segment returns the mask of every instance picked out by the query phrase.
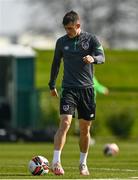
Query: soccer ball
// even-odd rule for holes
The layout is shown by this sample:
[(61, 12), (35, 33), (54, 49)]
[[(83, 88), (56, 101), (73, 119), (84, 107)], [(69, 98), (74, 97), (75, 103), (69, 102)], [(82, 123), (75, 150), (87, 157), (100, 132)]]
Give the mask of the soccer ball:
[(103, 150), (104, 154), (107, 156), (113, 156), (119, 153), (119, 148), (117, 144), (113, 143), (109, 144), (105, 144)]
[(49, 162), (45, 157), (41, 156), (36, 156), (32, 158), (33, 159), (29, 161), (28, 168), (32, 175), (43, 175), (48, 173), (49, 171)]

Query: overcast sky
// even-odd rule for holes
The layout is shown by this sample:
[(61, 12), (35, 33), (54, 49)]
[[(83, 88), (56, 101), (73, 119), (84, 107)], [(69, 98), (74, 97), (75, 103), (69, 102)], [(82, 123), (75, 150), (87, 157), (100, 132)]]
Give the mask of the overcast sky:
[(25, 26), (26, 22), (25, 20), (27, 16), (27, 6), (25, 5), (25, 1), (27, 0), (0, 0), (0, 34), (12, 34), (17, 33), (17, 34), (23, 30)]

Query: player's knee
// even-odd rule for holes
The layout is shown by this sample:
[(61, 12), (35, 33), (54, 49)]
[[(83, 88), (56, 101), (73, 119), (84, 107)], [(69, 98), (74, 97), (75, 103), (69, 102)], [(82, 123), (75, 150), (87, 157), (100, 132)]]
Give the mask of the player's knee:
[(86, 126), (85, 127), (81, 127), (80, 130), (80, 135), (87, 136), (88, 136), (90, 132), (90, 128)]
[(67, 117), (64, 117), (64, 120), (63, 118), (60, 126), (60, 130), (63, 131), (67, 131), (70, 127), (71, 123)]

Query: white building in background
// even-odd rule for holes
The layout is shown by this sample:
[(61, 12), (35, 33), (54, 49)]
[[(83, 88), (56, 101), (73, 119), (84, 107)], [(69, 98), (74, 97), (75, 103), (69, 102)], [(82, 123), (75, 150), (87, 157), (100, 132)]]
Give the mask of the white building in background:
[(30, 12), (27, 0), (0, 0), (0, 45), (5, 45), (11, 43), (9, 42), (16, 43), (15, 42), (26, 46), (30, 46), (34, 48), (45, 49), (53, 49), (55, 45), (55, 43), (53, 39), (49, 37), (45, 37), (44, 35), (35, 35), (30, 32), (26, 32), (27, 24), (28, 26), (29, 14)]
[(55, 45), (55, 40), (54, 38), (42, 35), (38, 35), (28, 34), (26, 33), (24, 34), (18, 38), (18, 43), (23, 45), (26, 46), (30, 46), (30, 47), (43, 50), (48, 49), (54, 49)]

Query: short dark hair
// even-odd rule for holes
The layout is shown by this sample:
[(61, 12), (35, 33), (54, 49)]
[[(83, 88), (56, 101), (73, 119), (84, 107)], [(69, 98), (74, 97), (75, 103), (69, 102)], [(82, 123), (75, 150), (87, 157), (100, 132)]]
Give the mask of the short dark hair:
[(78, 21), (76, 20), (79, 20), (79, 16), (75, 11), (71, 11), (67, 13), (66, 13), (64, 17), (63, 18), (63, 22), (62, 23), (64, 26), (70, 23), (70, 22), (74, 23)]

